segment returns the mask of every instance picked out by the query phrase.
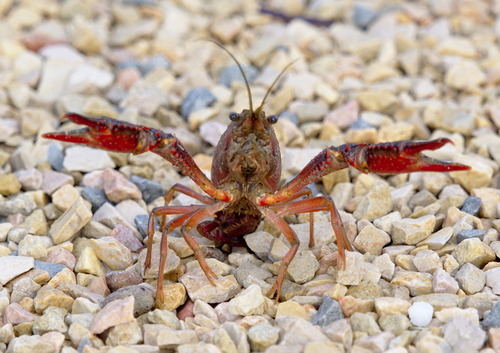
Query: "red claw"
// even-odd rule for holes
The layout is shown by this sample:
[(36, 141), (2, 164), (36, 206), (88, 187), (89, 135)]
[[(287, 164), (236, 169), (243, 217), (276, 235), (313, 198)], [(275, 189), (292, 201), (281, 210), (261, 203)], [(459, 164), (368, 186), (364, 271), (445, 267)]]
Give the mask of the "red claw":
[(471, 167), (462, 164), (447, 162), (431, 158), (421, 154), (422, 150), (435, 150), (452, 141), (446, 138), (436, 139), (437, 140), (415, 142), (409, 141), (402, 141), (387, 143), (363, 145), (345, 145), (343, 153), (346, 159), (350, 165), (364, 172), (375, 172), (381, 174), (393, 174), (414, 172), (421, 171), (446, 172), (467, 170)]
[(77, 124), (85, 125), (88, 127), (80, 129), (68, 131), (47, 133), (42, 135), (42, 137), (53, 139), (65, 142), (77, 143), (116, 152), (136, 152), (140, 146), (140, 136), (146, 134), (154, 134), (153, 129), (148, 128), (105, 117), (96, 118), (83, 116), (75, 113), (69, 113), (63, 116), (62, 120), (70, 120)]

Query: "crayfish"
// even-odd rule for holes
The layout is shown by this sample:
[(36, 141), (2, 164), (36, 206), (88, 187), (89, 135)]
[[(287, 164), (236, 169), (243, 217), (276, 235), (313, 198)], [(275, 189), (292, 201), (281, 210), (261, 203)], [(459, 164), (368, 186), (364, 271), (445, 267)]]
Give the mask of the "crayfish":
[[(261, 104), (257, 109), (253, 108), (250, 86), (241, 66), (232, 53), (222, 47), (235, 61), (244, 79), (249, 99), (249, 109), (228, 115), (231, 122), (215, 148), (210, 179), (202, 172), (181, 142), (172, 134), (156, 129), (124, 122), (106, 117), (92, 118), (73, 113), (66, 114), (63, 118), (88, 127), (79, 130), (45, 133), (43, 137), (68, 142), (78, 143), (110, 151), (139, 154), (150, 151), (166, 159), (197, 184), (206, 196), (180, 184), (175, 184), (164, 196), (164, 206), (153, 208), (148, 221), (148, 249), (145, 264), (146, 269), (151, 266), (151, 258), (155, 217), (162, 217), (159, 274), (156, 296), (158, 301), (163, 302), (163, 278), (168, 248), (167, 238), (169, 233), (179, 228), (181, 234), (192, 250), (207, 278), (213, 284), (217, 277), (207, 264), (199, 245), (190, 233), (195, 226), (200, 234), (218, 244), (244, 245), (243, 236), (256, 230), (261, 221), (266, 218), (283, 234), (290, 244), (290, 248), (282, 260), (275, 282), (267, 295), (280, 299), (281, 289), (289, 265), (296, 255), (299, 245), (298, 237), (283, 217), (307, 212), (311, 215), (309, 247), (314, 246), (312, 212), (329, 211), (338, 247), (338, 268), (345, 268), (345, 250), (353, 251), (345, 234), (340, 216), (330, 196), (319, 196), (313, 197), (308, 185), (328, 174), (351, 166), (365, 173), (395, 174), (422, 171), (444, 172), (466, 170), (469, 166), (432, 159), (421, 154), (422, 150), (435, 150), (452, 141), (446, 138), (427, 141), (403, 141), (374, 144), (348, 144), (324, 149), (309, 162), (298, 175), (280, 187), (281, 169), (281, 156), (278, 141), (272, 126), (277, 120), (276, 115), (267, 116), (263, 110), (267, 96), (286, 69), (281, 72), (268, 90)], [(201, 202), (201, 204), (184, 206), (168, 206), (177, 191)], [(166, 223), (167, 215), (177, 215)]]

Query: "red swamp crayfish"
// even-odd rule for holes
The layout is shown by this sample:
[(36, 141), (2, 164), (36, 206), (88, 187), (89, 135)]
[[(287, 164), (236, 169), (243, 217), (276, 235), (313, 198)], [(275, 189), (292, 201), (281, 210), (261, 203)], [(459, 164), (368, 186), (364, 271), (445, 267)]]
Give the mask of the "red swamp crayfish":
[[(266, 99), (276, 83), (290, 64), (282, 70), (268, 90), (261, 104), (257, 109), (253, 108), (250, 86), (241, 66), (232, 53), (217, 43), (234, 59), (244, 79), (249, 98), (249, 109), (229, 115), (231, 122), (219, 141), (214, 153), (210, 180), (198, 167), (189, 153), (175, 135), (160, 130), (121, 121), (106, 117), (92, 118), (69, 112), (63, 118), (88, 127), (77, 130), (46, 133), (42, 137), (68, 142), (77, 143), (110, 151), (139, 154), (150, 151), (164, 158), (178, 168), (180, 172), (193, 180), (207, 195), (201, 194), (180, 184), (175, 184), (164, 196), (164, 206), (154, 208), (148, 221), (148, 249), (145, 264), (146, 269), (151, 266), (152, 249), (155, 217), (162, 217), (160, 229), (162, 233), (160, 248), (159, 277), (156, 294), (157, 301), (163, 302), (163, 278), (168, 248), (167, 238), (169, 233), (178, 228), (191, 249), (210, 283), (217, 277), (207, 264), (199, 245), (189, 233), (195, 226), (200, 234), (219, 245), (244, 246), (243, 236), (255, 231), (262, 219), (266, 218), (283, 234), (290, 244), (290, 248), (282, 260), (275, 282), (267, 295), (280, 299), (281, 287), (286, 275), (288, 266), (298, 252), (299, 240), (294, 231), (284, 220), (284, 216), (310, 212), (310, 234), (309, 247), (314, 246), (312, 212), (329, 211), (338, 247), (338, 268), (345, 268), (345, 250), (353, 251), (345, 234), (340, 216), (330, 196), (319, 196), (313, 197), (308, 185), (328, 174), (351, 166), (365, 173), (395, 174), (423, 171), (445, 172), (468, 170), (469, 166), (432, 159), (420, 153), (424, 150), (435, 150), (452, 141), (446, 138), (427, 141), (402, 141), (374, 144), (345, 144), (337, 147), (331, 146), (320, 152), (290, 181), (279, 188), (281, 173), (281, 156), (278, 142), (272, 125), (278, 120), (274, 115), (267, 116), (263, 110)], [(203, 204), (183, 206), (169, 206), (176, 191), (197, 200)], [(167, 215), (177, 215), (172, 219), (166, 222)]]

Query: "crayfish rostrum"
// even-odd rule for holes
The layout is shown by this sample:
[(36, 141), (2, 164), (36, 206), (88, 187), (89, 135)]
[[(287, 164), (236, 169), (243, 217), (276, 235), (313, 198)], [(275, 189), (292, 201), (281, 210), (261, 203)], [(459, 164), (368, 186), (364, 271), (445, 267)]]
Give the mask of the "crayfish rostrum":
[[(348, 144), (326, 148), (313, 158), (296, 177), (280, 187), (281, 161), (279, 145), (272, 126), (278, 119), (274, 116), (267, 116), (262, 109), (268, 94), (285, 70), (281, 72), (269, 89), (257, 110), (253, 108), (249, 84), (239, 63), (230, 52), (223, 47), (236, 62), (244, 78), (249, 97), (249, 109), (229, 115), (231, 122), (216, 147), (212, 162), (211, 180), (202, 172), (181, 142), (172, 134), (145, 126), (135, 125), (106, 117), (92, 118), (73, 113), (66, 114), (63, 118), (88, 127), (79, 130), (45, 133), (43, 137), (68, 142), (78, 143), (110, 151), (138, 154), (150, 151), (166, 159), (197, 184), (206, 195), (194, 191), (180, 184), (176, 184), (166, 193), (164, 206), (153, 209), (148, 222), (148, 249), (145, 266), (150, 268), (155, 217), (162, 217), (159, 274), (157, 300), (163, 302), (162, 281), (168, 248), (167, 235), (178, 228), (197, 259), (207, 278), (212, 284), (217, 277), (207, 264), (199, 245), (189, 233), (195, 226), (200, 234), (218, 244), (244, 245), (243, 236), (256, 230), (262, 219), (266, 218), (286, 237), (291, 247), (282, 260), (276, 280), (268, 295), (280, 297), (281, 287), (286, 275), (288, 266), (296, 254), (299, 246), (299, 238), (283, 218), (288, 215), (325, 211), (329, 212), (338, 247), (338, 267), (345, 267), (345, 250), (353, 250), (344, 232), (341, 218), (330, 196), (313, 196), (307, 186), (328, 174), (351, 166), (365, 173), (395, 174), (422, 171), (444, 172), (466, 170), (469, 166), (437, 160), (421, 155), (422, 150), (434, 150), (452, 141), (445, 138), (428, 141), (403, 141), (375, 144)], [(202, 202), (198, 205), (178, 206), (168, 206), (177, 191)], [(314, 242), (311, 222), (309, 247), (313, 246)], [(166, 215), (176, 215), (172, 220), (165, 221)]]

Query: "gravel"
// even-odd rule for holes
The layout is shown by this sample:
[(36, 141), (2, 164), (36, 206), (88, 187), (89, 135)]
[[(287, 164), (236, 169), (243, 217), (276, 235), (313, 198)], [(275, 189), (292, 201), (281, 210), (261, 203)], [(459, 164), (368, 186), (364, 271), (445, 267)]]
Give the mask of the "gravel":
[[(62, 352), (156, 353), (161, 351), (194, 352), (433, 352), (439, 347), (442, 351), (488, 353), (500, 350), (500, 140), (499, 57), (498, 52), (500, 7), (483, 0), (475, 3), (473, 12), (468, 2), (391, 2), (271, 1), (264, 5), (279, 16), (258, 13), (261, 2), (253, 0), (241, 7), (225, 0), (211, 3), (128, 0), (111, 4), (75, 1), (45, 3), (4, 1), (0, 7), (0, 78), (0, 352)], [(230, 120), (229, 113), (249, 108), (247, 92), (237, 66), (222, 49), (199, 38), (211, 38), (224, 44), (240, 61), (251, 85), (254, 110), (259, 106), (270, 85), (285, 66), (296, 59), (271, 92), (262, 110), (280, 117), (274, 126), (283, 156), (282, 181), (292, 179), (322, 148), (344, 144), (448, 138), (454, 142), (425, 155), (472, 166), (471, 171), (450, 173), (424, 172), (391, 176), (364, 174), (351, 168), (326, 176), (311, 186), (313, 196), (328, 195), (335, 201), (347, 236), (356, 251), (347, 253), (345, 268), (339, 269), (329, 211), (315, 213), (315, 246), (309, 250), (309, 214), (285, 217), (301, 243), (288, 271), (278, 303), (265, 296), (278, 275), (279, 265), (291, 246), (284, 236), (266, 221), (244, 238), (248, 247), (214, 247), (213, 242), (198, 235), (195, 224), (190, 232), (216, 275), (215, 287), (207, 280), (187, 242), (177, 230), (169, 234), (163, 295), (165, 301), (155, 300), (161, 235), (159, 218), (155, 220), (152, 266), (145, 268), (149, 212), (164, 204), (163, 194), (177, 182), (203, 194), (193, 181), (181, 176), (175, 167), (152, 152), (139, 155), (114, 153), (40, 138), (42, 132), (73, 129), (75, 124), (59, 120), (67, 112), (110, 117), (175, 133), (205, 174), (210, 175), (213, 151)], [(200, 203), (186, 194), (176, 192), (169, 205), (176, 207)], [(283, 21), (294, 14), (302, 19)]]

